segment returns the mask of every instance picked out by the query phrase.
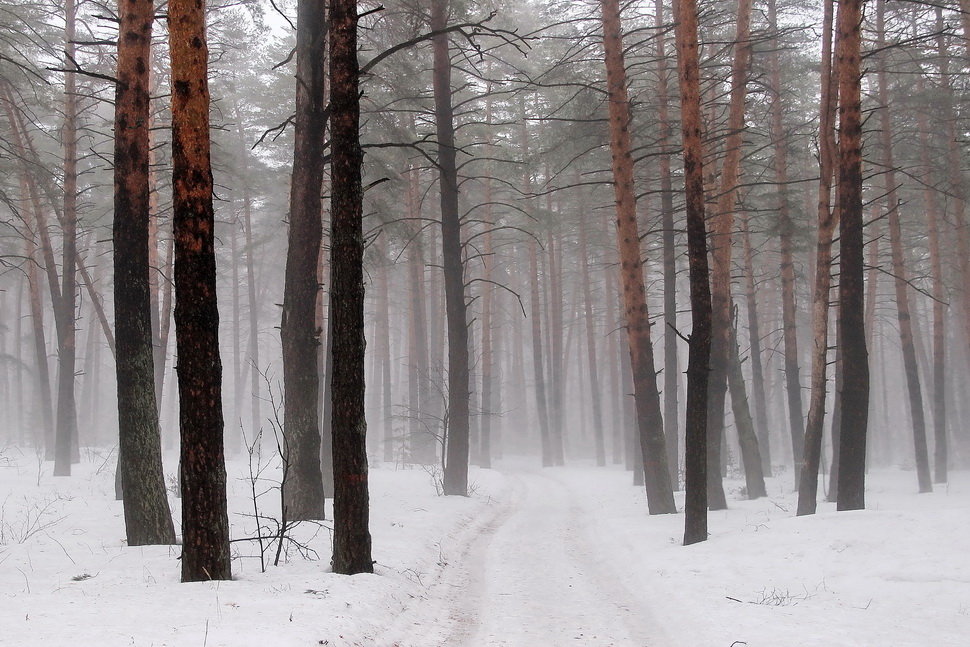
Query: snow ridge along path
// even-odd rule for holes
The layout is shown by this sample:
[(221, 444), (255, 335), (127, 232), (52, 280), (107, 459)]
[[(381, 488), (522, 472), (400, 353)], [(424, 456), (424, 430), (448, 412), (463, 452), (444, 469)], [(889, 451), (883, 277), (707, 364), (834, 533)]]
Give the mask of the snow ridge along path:
[(379, 644), (400, 647), (457, 646), (480, 647), (534, 647), (570, 645), (597, 647), (663, 647), (670, 643), (641, 601), (614, 574), (614, 568), (622, 568), (625, 555), (603, 555), (587, 516), (566, 482), (558, 478), (555, 470), (530, 469), (506, 472), (511, 491), (505, 501), (493, 507), (487, 516), (468, 526), (455, 538), (455, 545), (445, 550), (436, 580), (428, 587), (426, 595), (415, 601), (379, 640)]

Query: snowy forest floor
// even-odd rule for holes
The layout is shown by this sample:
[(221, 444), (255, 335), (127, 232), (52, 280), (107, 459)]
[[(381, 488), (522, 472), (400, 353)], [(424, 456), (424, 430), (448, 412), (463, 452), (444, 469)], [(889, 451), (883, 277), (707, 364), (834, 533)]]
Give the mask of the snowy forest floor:
[[(790, 473), (770, 479), (768, 499), (742, 501), (741, 481), (726, 481), (730, 510), (710, 513), (710, 541), (681, 547), (683, 515), (648, 516), (644, 494), (621, 469), (582, 467), (539, 469), (533, 459), (506, 460), (495, 470), (471, 470), (474, 493), (468, 498), (439, 497), (427, 472), (381, 465), (371, 470), (371, 520), (376, 574), (346, 577), (329, 573), (330, 524), (299, 526), (293, 537), (314, 552), (306, 559), (290, 544), (282, 562), (261, 571), (256, 542), (234, 542), (233, 582), (179, 584), (178, 547), (126, 547), (121, 503), (114, 500), (114, 454), (87, 449), (71, 478), (54, 478), (34, 454), (7, 447), (0, 456), (0, 646), (289, 646), (305, 645), (400, 647), (489, 646), (556, 647), (562, 645), (640, 647), (963, 646), (970, 635), (970, 473), (954, 472), (949, 486), (917, 496), (915, 474), (900, 469), (871, 472), (866, 512), (838, 513), (825, 502), (814, 517), (796, 518)], [(230, 523), (236, 540), (255, 535), (249, 468), (244, 460), (229, 464)], [(262, 515), (279, 510), (268, 471), (258, 485)], [(178, 521), (178, 499), (169, 498)]]

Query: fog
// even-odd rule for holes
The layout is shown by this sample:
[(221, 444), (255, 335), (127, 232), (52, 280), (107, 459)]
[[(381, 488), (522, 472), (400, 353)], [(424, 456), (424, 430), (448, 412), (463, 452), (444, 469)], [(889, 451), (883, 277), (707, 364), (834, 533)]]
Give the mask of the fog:
[[(210, 143), (184, 145), (172, 135), (184, 91), (161, 5), (135, 59), (118, 49), (119, 10), (128, 22), (136, 4), (11, 2), (4, 8), (0, 53), (0, 582), (12, 606), (0, 616), (16, 644), (160, 644), (589, 645), (958, 644), (970, 626), (956, 537), (966, 536), (970, 306), (967, 215), (966, 4), (808, 3), (784, 0), (716, 2), (526, 2), (209, 2), (205, 14), (208, 69), (189, 84), (207, 91)], [(212, 527), (225, 570), (191, 571), (198, 530)], [(217, 358), (207, 359), (198, 307), (218, 307)], [(861, 4), (860, 49), (830, 36), (849, 24)], [(138, 535), (148, 509), (175, 529)], [(359, 65), (341, 68), (340, 49), (353, 32)], [(145, 94), (136, 115), (115, 89)], [(383, 577), (357, 584), (335, 575), (374, 571)], [(233, 581), (183, 593), (183, 582), (228, 579)], [(212, 163), (183, 173), (187, 150)], [(331, 33), (353, 5), (356, 29)], [(140, 271), (115, 282), (125, 259)], [(215, 291), (197, 268), (215, 266)], [(199, 266), (175, 260), (212, 252)], [(916, 581), (927, 604), (912, 609)]]

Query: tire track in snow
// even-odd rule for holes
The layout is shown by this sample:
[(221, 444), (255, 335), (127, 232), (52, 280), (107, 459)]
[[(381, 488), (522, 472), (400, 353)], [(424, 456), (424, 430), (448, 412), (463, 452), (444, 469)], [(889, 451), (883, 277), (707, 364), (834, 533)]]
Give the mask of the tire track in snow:
[(603, 555), (593, 536), (597, 529), (588, 528), (588, 516), (576, 502), (568, 487), (553, 476), (537, 471), (507, 475), (512, 484), (512, 494), (498, 511), (480, 524), (473, 524), (462, 536), (461, 549), (456, 559), (448, 561), (422, 601), (408, 608), (401, 620), (384, 635), (400, 637), (382, 644), (404, 647), (452, 646), (487, 647), (541, 647), (573, 644), (594, 647), (662, 647), (668, 643), (655, 620), (636, 595), (613, 574), (621, 555)]
[(473, 519), (450, 538), (454, 543), (441, 546), (441, 557), (433, 580), (427, 587), (424, 593), (405, 608), (395, 623), (391, 625), (375, 643), (380, 647), (415, 647), (454, 646), (466, 644), (467, 636), (477, 628), (481, 577), (484, 566), (481, 559), (493, 535), (515, 511), (518, 499), (522, 494), (522, 483), (512, 476), (504, 498), (486, 509), (486, 514)]

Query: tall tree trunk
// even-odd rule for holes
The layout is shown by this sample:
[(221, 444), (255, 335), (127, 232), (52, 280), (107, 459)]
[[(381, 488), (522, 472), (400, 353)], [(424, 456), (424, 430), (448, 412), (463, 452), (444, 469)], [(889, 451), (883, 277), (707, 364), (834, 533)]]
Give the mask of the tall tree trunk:
[(180, 407), (183, 552), (182, 559), (182, 581), (231, 579), (223, 436), (222, 394), (221, 389), (222, 366), (219, 352), (214, 243), (213, 187), (210, 161), (208, 67), (204, 5), (192, 0), (170, 0), (167, 13), (171, 56), (173, 192), (174, 211), (177, 369)]
[(366, 422), (364, 414), (364, 299), (361, 165), (363, 156), (359, 140), (359, 67), (357, 59), (357, 6), (354, 0), (330, 0), (331, 138), (332, 142), (331, 255), (332, 384), (334, 477), (334, 536), (333, 571), (340, 574), (373, 573), (369, 527), (368, 468), (366, 450)]
[(678, 0), (675, 31), (681, 100), (681, 119), (683, 147), (692, 329), (689, 340), (687, 402), (685, 444), (685, 545), (707, 540), (707, 403), (712, 311), (704, 207), (703, 147), (701, 133), (698, 48), (697, 39), (697, 9), (695, 0)]
[[(769, 57), (770, 79), (773, 91), (771, 97), (770, 135), (774, 146), (774, 165), (778, 199), (778, 227), (781, 256), (782, 300), (784, 359), (790, 433), (795, 471), (795, 483), (798, 483), (798, 467), (803, 463), (802, 454), (804, 443), (804, 425), (797, 339), (794, 257), (794, 224), (790, 214), (788, 189), (787, 152), (787, 139), (782, 121), (783, 106), (781, 101), (780, 66), (777, 60), (777, 47), (772, 47)], [(774, 15), (774, 0), (769, 0), (769, 23)], [(777, 19), (774, 27), (770, 27), (773, 33), (777, 33)]]
[(842, 397), (838, 510), (864, 509), (865, 497), (865, 472), (869, 393), (869, 373), (864, 316), (862, 170), (861, 72), (861, 27), (863, 0), (840, 0), (837, 23), (837, 38), (836, 57), (839, 81), (839, 152), (840, 158), (837, 200), (840, 210), (840, 251), (839, 316), (842, 328), (840, 343), (842, 350)]
[(619, 0), (605, 0), (601, 3), (609, 105), (610, 140), (614, 193), (616, 204), (617, 241), (620, 258), (625, 308), (625, 321), (630, 353), (637, 427), (641, 450), (649, 512), (653, 515), (676, 512), (667, 462), (667, 451), (656, 375), (645, 291), (636, 209), (630, 136), (631, 115), (626, 86), (626, 73), (623, 55)]
[[(464, 269), (462, 256), (461, 217), (459, 212), (454, 119), (452, 103), (451, 68), (448, 33), (440, 33), (433, 38), (434, 65), (433, 80), (436, 130), (437, 134), (443, 265), (448, 336), (448, 415), (444, 488), (445, 494), (467, 496), (469, 448), (469, 408), (470, 394), (467, 307), (464, 294)], [(436, 31), (446, 29), (450, 0), (433, 0), (431, 12), (431, 30)]]
[(708, 505), (712, 510), (725, 509), (727, 505), (721, 480), (721, 448), (724, 429), (726, 383), (730, 367), (733, 306), (731, 292), (732, 246), (733, 225), (743, 143), (744, 115), (748, 67), (751, 53), (750, 28), (751, 0), (739, 0), (737, 28), (733, 63), (727, 137), (725, 143), (725, 157), (721, 174), (717, 212), (711, 220), (711, 244), (712, 340), (710, 364), (708, 409)]
[(290, 191), (290, 216), (281, 328), (283, 350), (285, 458), (288, 470), (282, 487), (287, 518), (297, 520), (325, 518), (323, 485), (319, 459), (320, 447), (319, 414), (317, 409), (319, 388), (317, 358), (320, 332), (316, 325), (316, 300), (321, 297), (317, 276), (318, 258), (322, 233), (321, 206), (326, 118), (324, 82), (324, 63), (327, 22), (324, 0), (301, 0), (298, 4), (296, 109), (293, 168)]
[(799, 472), (799, 484), (798, 515), (814, 514), (817, 507), (818, 475), (821, 455), (827, 393), (827, 371), (829, 340), (828, 324), (831, 294), (833, 237), (839, 218), (837, 206), (833, 208), (831, 200), (833, 174), (837, 164), (836, 158), (834, 120), (838, 94), (838, 83), (832, 69), (832, 40), (833, 4), (831, 0), (825, 0), (824, 6), (821, 63), (821, 86), (819, 144), (819, 162), (820, 176), (817, 209), (818, 226), (813, 301), (813, 337), (811, 391), (809, 410), (804, 440), (803, 463)]
[(149, 172), (149, 70), (154, 5), (152, 0), (122, 0), (119, 7), (118, 65), (115, 101), (113, 258), (116, 347), (116, 366), (119, 426), (119, 459), (128, 545), (175, 544), (175, 532), (168, 503), (162, 464), (157, 402), (155, 398), (151, 312), (149, 252), (150, 195)]
[(663, 0), (655, 0), (655, 12), (657, 68), (657, 104), (658, 136), (663, 256), (664, 350), (664, 404), (663, 415), (668, 467), (672, 489), (679, 490), (679, 415), (678, 406), (679, 372), (676, 329), (677, 323), (676, 266), (673, 194), (671, 171), (671, 129), (669, 119), (669, 100), (665, 24), (663, 13)]
[(888, 217), (898, 325), (913, 428), (913, 438), (919, 489), (920, 493), (933, 491), (926, 441), (926, 429), (921, 388), (911, 318), (899, 212), (900, 201), (898, 197), (892, 146), (892, 123), (889, 104), (889, 93), (886, 69), (885, 0), (877, 0), (876, 17), (878, 60), (877, 80), (879, 101), (881, 106), (880, 114), (882, 159), (886, 193), (886, 208)]
[[(64, 120), (61, 133), (61, 141), (63, 152), (63, 206), (61, 216), (62, 240), (62, 265), (60, 298), (55, 301), (54, 308), (58, 342), (58, 381), (56, 410), (54, 476), (70, 475), (77, 447), (77, 422), (75, 396), (76, 340), (75, 314), (78, 174), (77, 169), (77, 131), (78, 105), (76, 76), (75, 72), (66, 72), (65, 77), (64, 100)], [(68, 0), (65, 4), (65, 70), (74, 68), (76, 15), (76, 0)]]

